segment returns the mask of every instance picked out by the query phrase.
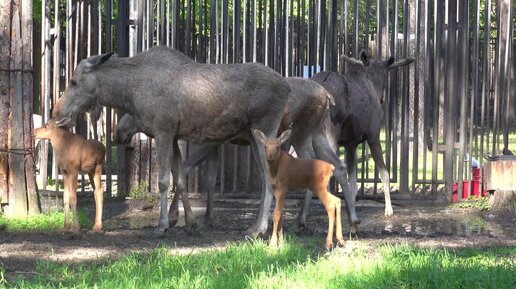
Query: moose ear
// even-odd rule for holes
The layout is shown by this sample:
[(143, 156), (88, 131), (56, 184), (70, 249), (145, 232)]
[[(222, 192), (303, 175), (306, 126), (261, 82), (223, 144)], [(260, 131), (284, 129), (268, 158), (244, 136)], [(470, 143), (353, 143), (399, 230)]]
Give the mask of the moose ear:
[(399, 60), (395, 62), (393, 57), (392, 56), (389, 60), (388, 64), (388, 68), (391, 69), (407, 65), (411, 64), (415, 59), (411, 57), (409, 58)]
[(282, 144), (286, 142), (290, 137), (291, 133), (291, 130), (289, 129), (285, 131), (280, 135), (279, 139)]
[(370, 58), (366, 50), (361, 50), (360, 55), (360, 59), (365, 66), (369, 65), (369, 60)]
[(109, 53), (93, 56), (88, 59), (86, 63), (86, 67), (91, 69), (97, 66), (106, 62), (114, 53), (115, 52), (109, 52)]
[(253, 132), (255, 139), (261, 142), (261, 143), (265, 143), (266, 136), (265, 135), (263, 132), (257, 129), (254, 129)]

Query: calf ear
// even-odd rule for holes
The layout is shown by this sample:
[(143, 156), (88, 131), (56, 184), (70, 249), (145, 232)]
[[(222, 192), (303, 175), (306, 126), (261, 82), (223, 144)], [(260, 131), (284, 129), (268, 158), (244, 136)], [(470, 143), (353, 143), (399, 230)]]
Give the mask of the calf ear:
[(261, 142), (261, 143), (265, 143), (266, 136), (265, 136), (263, 132), (257, 129), (254, 129), (253, 132), (255, 139)]
[(392, 59), (392, 63), (389, 58), (389, 61), (388, 68), (391, 69), (407, 65), (411, 64), (416, 59), (412, 58), (408, 58), (399, 60), (395, 62), (394, 63), (394, 59), (391, 57)]
[(291, 130), (289, 129), (285, 131), (280, 135), (279, 139), (282, 144), (285, 142), (289, 139), (291, 134)]

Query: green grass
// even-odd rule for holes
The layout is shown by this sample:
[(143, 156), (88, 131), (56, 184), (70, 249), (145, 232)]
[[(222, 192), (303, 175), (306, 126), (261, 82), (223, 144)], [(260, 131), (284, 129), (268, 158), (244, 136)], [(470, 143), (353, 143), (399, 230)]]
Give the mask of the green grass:
[[(4, 215), (0, 215), (0, 225), (5, 226), (6, 231), (54, 231), (62, 229), (64, 224), (64, 212), (57, 211), (46, 214), (39, 214), (25, 218), (8, 218)], [(78, 219), (82, 229), (86, 228), (91, 229), (92, 227), (92, 223), (89, 219), (85, 212), (78, 210)], [(73, 215), (70, 210), (70, 218)]]
[(44, 261), (37, 262), (37, 272), (32, 279), (20, 278), (3, 282), (3, 286), (21, 288), (172, 288), (498, 288), (510, 288), (516, 286), (516, 248), (505, 247), (489, 249), (465, 249), (457, 250), (416, 248), (408, 245), (383, 245), (373, 248), (360, 245), (349, 254), (342, 251), (335, 251), (329, 254), (315, 256), (309, 245), (300, 245), (295, 241), (290, 240), (279, 250), (268, 248), (263, 241), (252, 241), (233, 244), (222, 250), (215, 250), (186, 255), (170, 255), (167, 248), (162, 247), (155, 250), (150, 254), (130, 254), (119, 259), (95, 264), (69, 265)]
[[(423, 166), (423, 151), (419, 150), (417, 164), (418, 164), (417, 175), (418, 180), (424, 180), (422, 179), (431, 180), (432, 178), (432, 162), (433, 152), (429, 151), (425, 147), (426, 153), (426, 171)], [(436, 171), (438, 180), (442, 180), (444, 178), (443, 157), (443, 152), (437, 152), (437, 166)], [(367, 174), (368, 178), (374, 178), (375, 164), (368, 147), (365, 151), (369, 153), (369, 161), (365, 169)], [(363, 148), (367, 146), (358, 145), (357, 150), (357, 155), (359, 162), (357, 166), (357, 172), (359, 177), (361, 176), (363, 167), (361, 161)], [(512, 152), (516, 152), (516, 131), (512, 130), (509, 134), (509, 148)], [(412, 172), (414, 155), (412, 148), (409, 153), (409, 186), (411, 186), (413, 181), (413, 176)], [(380, 140), (385, 162), (385, 151), (386, 147), (385, 145), (386, 133), (384, 128), (380, 133)], [(400, 154), (398, 153), (397, 167), (398, 179), (399, 181), (400, 173)], [(341, 146), (340, 151), (341, 158), (344, 159), (344, 148)], [(500, 151), (503, 147), (503, 136), (500, 136)], [(475, 151), (473, 148), (473, 156), (479, 160), (484, 157), (475, 155)], [(486, 138), (492, 138), (492, 135), (486, 134)], [(366, 187), (372, 187), (372, 184), (366, 183)], [(392, 168), (389, 176), (393, 177)], [(442, 144), (443, 140), (439, 138), (439, 143)], [(393, 164), (393, 160), (391, 158), (391, 168)], [(379, 176), (377, 181), (380, 181)], [(397, 183), (391, 183), (391, 185), (395, 184)], [(487, 153), (488, 151), (483, 152)]]

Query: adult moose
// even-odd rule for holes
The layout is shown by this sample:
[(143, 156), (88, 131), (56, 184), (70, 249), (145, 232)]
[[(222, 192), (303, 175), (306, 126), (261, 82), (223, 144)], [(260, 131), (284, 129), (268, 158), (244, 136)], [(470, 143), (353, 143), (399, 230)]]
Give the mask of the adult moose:
[[(388, 72), (392, 69), (411, 64), (415, 59), (409, 58), (395, 61), (393, 57), (385, 60), (371, 58), (365, 51), (360, 51), (360, 60), (342, 55), (343, 59), (349, 64), (345, 74), (327, 71), (318, 73), (311, 78), (321, 84), (335, 99), (336, 105), (331, 108), (330, 122), (326, 128), (328, 138), (335, 151), (338, 145), (343, 145), (345, 149), (345, 160), (348, 168), (349, 186), (354, 200), (357, 193), (356, 167), (357, 163), (356, 150), (360, 143), (367, 141), (372, 155), (379, 172), (383, 184), (385, 201), (385, 217), (391, 217), (393, 213), (390, 196), (390, 188), (389, 175), (383, 157), (379, 136), (383, 118), (383, 110), (381, 104), (383, 100), (383, 92), (387, 82)], [(305, 206), (298, 218), (300, 225), (304, 225), (309, 208), (309, 202), (305, 202)], [(311, 198), (311, 194), (307, 194), (307, 198)]]
[[(344, 195), (347, 206), (347, 210), (351, 225), (355, 226), (360, 222), (356, 214), (354, 202), (348, 188), (347, 169), (332, 149), (327, 139), (324, 125), (329, 113), (330, 106), (335, 104), (333, 97), (319, 84), (312, 80), (295, 77), (288, 77), (287, 81), (291, 88), (290, 95), (281, 120), (278, 134), (291, 129), (289, 144), (293, 146), (298, 156), (304, 159), (317, 158), (333, 164), (335, 168), (333, 174), (344, 189)], [(213, 219), (213, 196), (217, 175), (216, 166), (218, 144), (203, 144), (194, 151), (183, 164), (185, 175), (203, 160), (207, 159), (208, 170), (205, 176), (208, 193), (207, 207), (204, 221), (205, 225), (212, 225)], [(139, 126), (131, 115), (125, 114), (119, 122), (116, 131), (116, 142), (121, 143), (128, 143), (136, 132), (142, 132), (153, 138), (145, 128)], [(178, 217), (178, 195), (175, 194), (170, 209), (169, 220), (176, 224)], [(245, 140), (235, 140), (231, 141), (240, 144), (246, 144)]]
[[(55, 115), (58, 119), (58, 124), (64, 126), (73, 125), (78, 114), (94, 107), (97, 102), (108, 107), (118, 108), (132, 115), (138, 124), (155, 137), (157, 150), (159, 173), (158, 177), (161, 205), (159, 224), (154, 232), (155, 236), (163, 236), (169, 225), (167, 202), (171, 169), (176, 185), (176, 189), (181, 195), (185, 209), (186, 230), (193, 230), (196, 226), (186, 193), (180, 153), (177, 143), (178, 138), (197, 143), (224, 143), (236, 138), (248, 139), (264, 177), (261, 201), (265, 208), (269, 208), (272, 201), (272, 189), (266, 177), (267, 173), (263, 145), (256, 140), (252, 133), (252, 129), (260, 129), (269, 137), (275, 137), (290, 91), (290, 87), (283, 77), (271, 69), (260, 64), (253, 63), (239, 64), (207, 64), (197, 63), (180, 52), (165, 46), (158, 46), (134, 56), (127, 58), (111, 57), (112, 54), (97, 55), (84, 60), (78, 65), (64, 95), (58, 102)], [(260, 210), (258, 220), (249, 230), (250, 234), (255, 235), (266, 230), (269, 210)]]

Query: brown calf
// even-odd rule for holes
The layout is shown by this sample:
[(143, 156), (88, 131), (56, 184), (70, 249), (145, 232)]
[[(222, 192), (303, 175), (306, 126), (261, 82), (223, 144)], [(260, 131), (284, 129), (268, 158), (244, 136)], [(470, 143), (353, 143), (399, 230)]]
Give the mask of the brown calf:
[(77, 180), (79, 172), (87, 173), (94, 188), (94, 195), (96, 208), (95, 221), (93, 231), (98, 233), (102, 231), (103, 188), (101, 183), (102, 165), (104, 161), (105, 151), (105, 146), (97, 140), (87, 140), (82, 137), (56, 125), (54, 120), (48, 120), (50, 121), (41, 127), (34, 130), (34, 137), (40, 139), (49, 139), (56, 155), (58, 166), (60, 168), (64, 178), (64, 193), (63, 197), (65, 214), (64, 230), (70, 230), (69, 213), (69, 209), (71, 205), (73, 216), (73, 225), (72, 229), (75, 234), (80, 233), (80, 227), (77, 216), (77, 198), (76, 194), (77, 186)]
[(334, 166), (326, 162), (315, 159), (298, 159), (281, 150), (281, 144), (288, 140), (291, 131), (287, 130), (281, 134), (279, 138), (268, 138), (260, 131), (255, 128), (254, 132), (256, 139), (263, 143), (265, 147), (265, 156), (268, 167), (269, 175), (269, 179), (272, 184), (276, 201), (273, 218), (273, 230), (271, 238), (270, 245), (275, 246), (282, 243), (283, 239), (282, 220), (282, 212), (286, 193), (291, 189), (308, 189), (314, 193), (319, 198), (326, 209), (329, 220), (329, 227), (325, 245), (328, 250), (333, 247), (333, 229), (336, 218), (336, 237), (339, 245), (343, 246), (345, 242), (342, 234), (341, 213), (341, 203), (340, 199), (329, 193), (327, 189), (330, 178), (333, 174)]

